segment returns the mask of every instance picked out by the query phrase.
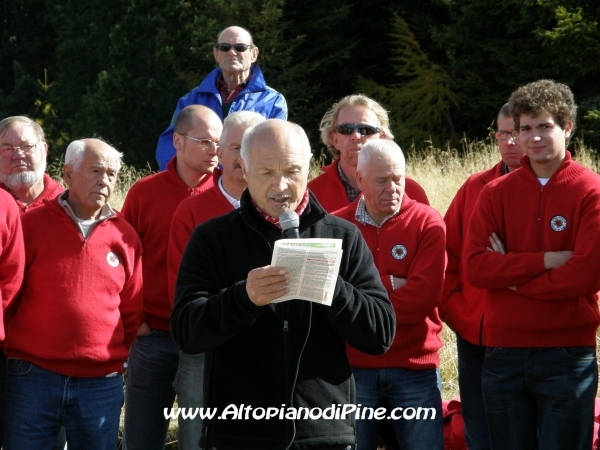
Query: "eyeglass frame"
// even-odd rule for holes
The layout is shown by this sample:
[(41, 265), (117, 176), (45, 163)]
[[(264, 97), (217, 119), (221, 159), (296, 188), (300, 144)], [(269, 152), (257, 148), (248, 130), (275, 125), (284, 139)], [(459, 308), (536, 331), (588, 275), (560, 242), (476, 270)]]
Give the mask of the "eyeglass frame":
[[(238, 43), (234, 44), (224, 43), (218, 43), (213, 47), (216, 49), (221, 52), (226, 53), (230, 51), (232, 47), (233, 47), (236, 52), (241, 53), (242, 53), (250, 49), (254, 48), (253, 44)], [(235, 47), (238, 46), (243, 46), (246, 47), (242, 50), (241, 50)], [(228, 46), (230, 47), (226, 50), (223, 49), (222, 46)]]
[[(8, 145), (4, 147), (0, 148), (0, 155), (5, 158), (12, 158), (16, 154), (18, 149), (19, 153), (23, 153), (25, 155), (31, 155), (35, 154), (37, 150), (37, 145), (43, 141), (38, 141), (33, 144), (29, 143), (24, 145), (16, 146)], [(30, 151), (27, 151), (22, 147), (30, 147)]]
[[(509, 140), (507, 139), (517, 140), (518, 138), (518, 131), (516, 136), (515, 134), (516, 130), (510, 131), (501, 130), (497, 130), (494, 134), (494, 137), (498, 140)], [(502, 138), (498, 137), (498, 134), (504, 135), (506, 137)]]
[(194, 141), (199, 144), (199, 145), (205, 149), (210, 145), (214, 148), (218, 148), (220, 145), (220, 143), (211, 139), (205, 138), (195, 138), (184, 134), (178, 133), (179, 134), (185, 138), (188, 138)]

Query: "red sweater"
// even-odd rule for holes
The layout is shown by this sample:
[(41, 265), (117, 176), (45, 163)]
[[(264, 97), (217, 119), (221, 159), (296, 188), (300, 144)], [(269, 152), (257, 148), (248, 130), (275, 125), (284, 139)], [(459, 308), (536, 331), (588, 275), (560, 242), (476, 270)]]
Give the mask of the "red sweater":
[[(51, 200), (55, 198), (65, 190), (60, 184), (55, 181), (48, 175), (44, 174), (43, 178), (44, 182), (44, 189), (40, 195), (31, 203), (28, 205), (24, 205), (13, 196), (20, 210), (20, 213), (23, 214), (31, 210), (43, 205), (43, 200)], [(1, 188), (12, 194), (7, 188), (4, 184), (0, 184)]]
[[(443, 345), (440, 335), (442, 327), (437, 308), (441, 300), (445, 262), (445, 225), (438, 212), (432, 208), (412, 200), (406, 194), (402, 201), (400, 212), (385, 222), (380, 228), (370, 225), (364, 225), (354, 219), (359, 199), (334, 214), (355, 224), (360, 230), (372, 253), (383, 283), (387, 291), (396, 313), (397, 331), (393, 344), (384, 355), (366, 355), (348, 344), (348, 356), (352, 366), (360, 368), (382, 368), (395, 367), (419, 370), (439, 367), (438, 349)], [(390, 275), (407, 279), (406, 285), (392, 292)]]
[(5, 335), (5, 326), (3, 318), (3, 311), (11, 305), (22, 283), (25, 263), (25, 255), (19, 208), (18, 208), (13, 199), (7, 192), (0, 190), (0, 301), (2, 305), (0, 309), (0, 341), (4, 339)]
[(142, 260), (144, 284), (144, 305), (142, 322), (146, 320), (151, 329), (169, 331), (169, 319), (171, 312), (171, 303), (169, 299), (167, 281), (167, 253), (171, 220), (178, 205), (181, 201), (198, 194), (212, 186), (213, 180), (212, 176), (207, 176), (193, 189), (189, 188), (178, 175), (176, 169), (176, 156), (168, 163), (165, 171), (150, 175), (136, 182), (128, 192), (122, 211), (124, 217), (133, 227), (137, 232), (141, 240), (144, 251)]
[[(312, 193), (316, 196), (320, 204), (327, 212), (332, 213), (337, 210), (343, 208), (349, 204), (344, 185), (338, 174), (338, 170), (339, 158), (330, 165), (321, 168), (324, 173), (315, 178), (308, 183), (308, 187)], [(408, 196), (418, 202), (426, 205), (430, 204), (426, 194), (422, 187), (415, 181), (408, 177), (405, 177), (406, 181), (405, 186), (405, 191)]]
[[(481, 192), (470, 223), (465, 246), (466, 271), (467, 279), (476, 287), (486, 289), (484, 309), (483, 344), (487, 346), (524, 348), (533, 347), (596, 346), (596, 330), (600, 322), (598, 303), (600, 255), (600, 176), (574, 162), (568, 152), (565, 160), (543, 188), (531, 168), (528, 158), (523, 158), (521, 169), (491, 182)], [(544, 268), (544, 252), (570, 250), (574, 253), (564, 266), (549, 271)], [(506, 255), (486, 250), (492, 231), (499, 235), (506, 248)], [(506, 288), (516, 285), (516, 292)]]
[(235, 210), (233, 206), (222, 193), (218, 185), (218, 181), (221, 174), (221, 170), (215, 169), (214, 175), (213, 186), (209, 189), (197, 196), (187, 199), (180, 203), (172, 219), (168, 251), (168, 274), (169, 296), (172, 305), (174, 298), (175, 286), (182, 256), (192, 232), (196, 226), (212, 218), (220, 216)]
[(97, 224), (85, 240), (71, 219), (55, 199), (24, 215), (22, 221), (26, 259), (25, 278), (15, 314), (9, 321), (6, 342), (7, 356), (24, 359), (52, 372), (74, 377), (101, 377), (113, 372), (121, 373), (139, 326), (142, 304), (141, 244), (136, 233), (119, 213)]
[(502, 175), (502, 161), (492, 168), (470, 176), (457, 192), (444, 217), (446, 225), (446, 247), (448, 262), (445, 274), (444, 292), (439, 310), (441, 319), (447, 315), (461, 337), (471, 343), (477, 345), (481, 345), (481, 326), (483, 318), (484, 295), (485, 291), (474, 287), (465, 279), (464, 260), (462, 256), (463, 246), (471, 216), (480, 192), (487, 184)]

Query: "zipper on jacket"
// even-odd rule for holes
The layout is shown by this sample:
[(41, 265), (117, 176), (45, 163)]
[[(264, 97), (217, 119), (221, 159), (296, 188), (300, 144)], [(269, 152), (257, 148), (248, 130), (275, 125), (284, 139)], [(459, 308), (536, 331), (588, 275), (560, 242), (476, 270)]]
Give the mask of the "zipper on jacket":
[[(288, 302), (284, 302), (281, 306), (280, 310), (283, 318), (283, 350), (284, 372), (284, 396), (286, 403), (292, 399), (293, 393), (288, 391), (290, 390), (289, 383), (289, 366), (288, 361), (289, 357), (288, 352), (288, 333), (289, 329), (288, 312), (289, 307)], [(289, 443), (289, 438), (288, 423), (284, 423), (284, 442), (287, 447)], [(289, 407), (294, 406), (290, 404)]]
[(542, 197), (544, 190), (544, 186), (541, 186), (540, 194), (539, 198), (538, 207), (538, 216), (537, 220), (540, 221), (541, 221), (541, 211)]

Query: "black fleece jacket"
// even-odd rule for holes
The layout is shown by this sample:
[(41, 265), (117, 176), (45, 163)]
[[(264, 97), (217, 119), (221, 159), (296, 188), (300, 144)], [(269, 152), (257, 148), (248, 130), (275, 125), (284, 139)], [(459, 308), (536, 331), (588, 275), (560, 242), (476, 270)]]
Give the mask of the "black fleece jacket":
[[(281, 239), (281, 230), (263, 219), (257, 212), (246, 189), (239, 210), (206, 222), (195, 229), (183, 255), (176, 287), (175, 302), (170, 322), (172, 337), (184, 353), (208, 352), (205, 383), (205, 408), (218, 408), (216, 417), (204, 422), (203, 443), (207, 448), (281, 450), (289, 447), (297, 450), (355, 444), (354, 413), (342, 419), (307, 419), (293, 420), (277, 418), (254, 420), (252, 410), (260, 417), (262, 408), (326, 408), (356, 403), (354, 381), (346, 354), (345, 341), (364, 352), (371, 354), (383, 354), (393, 342), (395, 331), (395, 315), (368, 248), (357, 228), (348, 222), (327, 214), (312, 195), (308, 206), (300, 219), (300, 238), (338, 238), (343, 240), (343, 256), (331, 307), (300, 300), (260, 306), (251, 303), (246, 291), (246, 278), (250, 270), (270, 264), (274, 240)], [(252, 407), (247, 419), (217, 419), (229, 404), (229, 410)]]

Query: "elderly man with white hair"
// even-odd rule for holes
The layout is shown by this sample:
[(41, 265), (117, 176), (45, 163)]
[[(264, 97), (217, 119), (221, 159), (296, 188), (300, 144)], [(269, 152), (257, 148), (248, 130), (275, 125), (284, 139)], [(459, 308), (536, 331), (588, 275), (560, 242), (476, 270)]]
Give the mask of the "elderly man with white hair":
[(142, 306), (141, 244), (135, 231), (108, 203), (116, 182), (121, 163), (121, 154), (99, 139), (85, 139), (70, 143), (66, 153), (63, 177), (69, 189), (55, 199), (45, 201), (44, 205), (24, 215), (22, 221), (26, 260), (24, 280), (16, 310), (9, 318), (5, 348), (8, 358), (7, 378), (2, 407), (5, 449), (50, 449), (55, 442), (54, 431), (58, 425), (65, 425), (68, 447), (104, 450), (116, 449), (121, 407), (123, 402), (122, 372), (139, 325)]
[[(171, 332), (177, 345), (186, 353), (208, 352), (205, 407), (216, 409), (218, 415), (205, 422), (202, 445), (206, 448), (225, 449), (352, 449), (355, 443), (354, 414), (336, 414), (328, 420), (326, 408), (355, 404), (354, 384), (345, 348), (346, 340), (371, 355), (384, 353), (392, 342), (395, 331), (394, 314), (367, 247), (356, 227), (325, 212), (306, 188), (311, 155), (310, 146), (304, 130), (297, 125), (272, 118), (245, 131), (241, 151), (241, 167), (248, 184), (237, 210), (203, 223), (193, 231), (181, 261), (171, 322)], [(289, 292), (289, 276), (283, 268), (270, 265), (273, 243), (283, 237), (279, 222), (281, 213), (294, 210), (299, 216), (299, 234), (301, 238), (336, 238), (342, 240), (343, 253), (331, 306), (296, 300), (279, 303), (273, 301)], [(278, 410), (277, 417), (266, 421), (259, 416), (267, 410)], [(312, 411), (312, 418), (294, 412), (300, 408)], [(240, 414), (221, 415), (234, 409)]]
[[(353, 223), (358, 227), (372, 252), (383, 284), (386, 288), (395, 311), (397, 324), (400, 330), (388, 352), (381, 356), (368, 355), (349, 341), (348, 354), (356, 382), (357, 402), (364, 407), (376, 408), (383, 407), (386, 401), (392, 409), (392, 418), (400, 447), (415, 450), (443, 450), (443, 431), (438, 349), (443, 345), (440, 336), (442, 325), (437, 308), (441, 300), (445, 262), (445, 226), (438, 212), (426, 205), (417, 202), (405, 194), (405, 161), (401, 149), (391, 140), (375, 139), (366, 143), (358, 156), (356, 180), (362, 193), (355, 201), (334, 214)], [(357, 450), (371, 450), (377, 447), (379, 420), (362, 417), (357, 422)], [(420, 410), (421, 420), (414, 420), (412, 412)]]
[(52, 199), (59, 195), (65, 189), (45, 173), (48, 148), (43, 130), (39, 124), (25, 116), (11, 116), (0, 121), (0, 187), (10, 193), (13, 197), (22, 214), (43, 204), (43, 200)]

